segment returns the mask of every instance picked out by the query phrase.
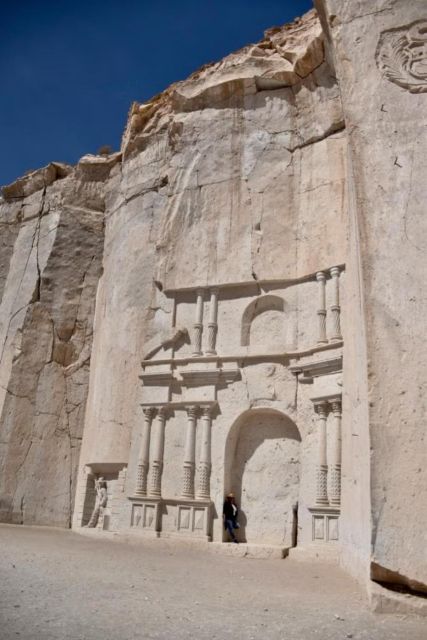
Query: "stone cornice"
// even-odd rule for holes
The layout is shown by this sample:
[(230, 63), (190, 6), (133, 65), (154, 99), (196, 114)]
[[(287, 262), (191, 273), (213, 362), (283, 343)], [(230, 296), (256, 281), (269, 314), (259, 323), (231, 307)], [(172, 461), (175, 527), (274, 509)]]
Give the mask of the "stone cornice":
[[(338, 355), (338, 356), (315, 362), (301, 363), (289, 366), (289, 370), (294, 374), (297, 375), (302, 373), (305, 381), (312, 381), (313, 378), (332, 373), (337, 373), (343, 370), (343, 354)], [(331, 344), (336, 347), (340, 346), (341, 343), (335, 342)]]
[(281, 287), (285, 288), (309, 281), (315, 281), (317, 272), (325, 273), (325, 278), (330, 279), (330, 270), (334, 268), (339, 270), (340, 272), (345, 271), (345, 264), (340, 264), (319, 268), (316, 272), (302, 276), (298, 278), (282, 278), (250, 280), (240, 282), (220, 283), (216, 283), (173, 288), (174, 287), (167, 287), (163, 289), (163, 293), (167, 296), (172, 296), (181, 293), (187, 293), (201, 291), (206, 291), (214, 289), (219, 291), (226, 290), (231, 290), (234, 288), (250, 288), (257, 287), (263, 289), (277, 288)]
[(345, 343), (341, 340), (333, 342), (314, 346), (306, 349), (283, 352), (243, 354), (227, 355), (209, 355), (193, 356), (189, 355), (184, 357), (159, 359), (153, 360), (141, 360), (142, 367), (149, 367), (168, 364), (177, 365), (185, 365), (191, 363), (215, 362), (219, 364), (223, 362), (270, 361), (281, 360), (287, 360), (299, 358), (319, 352), (341, 348)]
[(184, 384), (183, 386), (190, 387), (188, 386), (214, 385), (223, 382), (227, 383), (232, 382), (240, 378), (240, 370), (237, 368), (226, 370), (221, 369), (209, 370), (185, 370), (179, 372)]
[(327, 505), (325, 506), (319, 505), (317, 505), (313, 507), (308, 507), (309, 512), (313, 514), (322, 514), (339, 515), (340, 513), (340, 507)]
[(212, 409), (216, 408), (218, 404), (216, 400), (210, 401), (204, 400), (196, 401), (190, 400), (192, 401), (175, 401), (169, 402), (169, 401), (146, 403), (140, 403), (141, 408), (151, 408), (177, 410), (182, 410), (186, 411), (190, 407), (210, 408)]
[(161, 372), (145, 373), (139, 375), (139, 377), (143, 382), (144, 386), (169, 386), (174, 379), (174, 374), (170, 371), (165, 372)]

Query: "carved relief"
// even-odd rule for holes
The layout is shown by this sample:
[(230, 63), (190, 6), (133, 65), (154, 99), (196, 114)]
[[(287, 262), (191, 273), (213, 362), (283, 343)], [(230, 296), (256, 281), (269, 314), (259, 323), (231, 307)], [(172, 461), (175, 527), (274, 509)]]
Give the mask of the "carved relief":
[(383, 32), (380, 37), (376, 53), (377, 65), (387, 79), (403, 88), (407, 89), (412, 93), (427, 92), (427, 18), (404, 27)]
[(101, 477), (95, 481), (96, 499), (95, 506), (92, 513), (89, 521), (86, 527), (89, 528), (95, 528), (101, 515), (107, 504), (108, 497), (107, 496), (107, 484), (103, 477)]

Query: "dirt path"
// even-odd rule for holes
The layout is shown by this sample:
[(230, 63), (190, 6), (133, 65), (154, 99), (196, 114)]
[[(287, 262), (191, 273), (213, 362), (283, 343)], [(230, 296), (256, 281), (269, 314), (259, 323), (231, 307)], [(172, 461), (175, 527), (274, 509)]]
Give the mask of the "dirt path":
[(172, 546), (161, 541), (133, 542), (82, 536), (69, 531), (0, 525), (0, 640), (61, 640), (212, 639), (333, 640), (351, 638), (355, 640), (426, 640), (425, 620), (410, 617), (373, 614), (368, 609), (363, 595), (357, 585), (337, 568), (325, 565), (312, 565), (291, 560), (258, 560), (207, 554), (199, 550)]

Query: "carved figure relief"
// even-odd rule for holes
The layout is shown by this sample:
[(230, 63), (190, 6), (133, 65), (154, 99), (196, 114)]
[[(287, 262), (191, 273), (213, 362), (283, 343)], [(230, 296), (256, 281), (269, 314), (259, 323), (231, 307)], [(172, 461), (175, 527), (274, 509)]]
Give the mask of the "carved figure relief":
[(427, 18), (398, 29), (389, 30), (382, 33), (377, 47), (376, 58), (378, 67), (387, 79), (401, 87), (407, 89), (412, 93), (427, 92)]
[(95, 506), (88, 523), (86, 526), (89, 528), (94, 528), (97, 526), (99, 518), (103, 510), (107, 504), (107, 484), (103, 477), (101, 477), (97, 480), (95, 480), (96, 497), (96, 501)]

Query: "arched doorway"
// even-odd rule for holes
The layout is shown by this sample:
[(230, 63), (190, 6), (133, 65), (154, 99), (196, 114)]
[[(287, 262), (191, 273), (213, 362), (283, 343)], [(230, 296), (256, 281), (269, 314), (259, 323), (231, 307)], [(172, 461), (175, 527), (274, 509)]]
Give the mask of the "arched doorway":
[(295, 535), (295, 506), (298, 501), (300, 468), (299, 459), (301, 438), (295, 423), (281, 412), (270, 409), (255, 409), (246, 412), (239, 417), (233, 425), (227, 438), (225, 456), (225, 492), (234, 491), (240, 511), (240, 524), (239, 539), (248, 543), (292, 546)]

